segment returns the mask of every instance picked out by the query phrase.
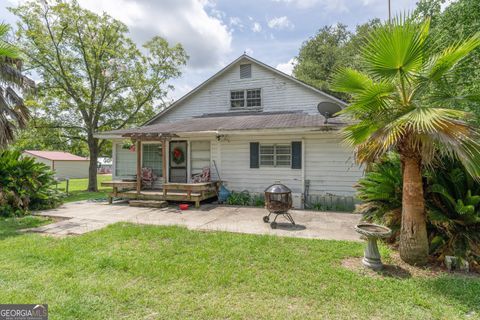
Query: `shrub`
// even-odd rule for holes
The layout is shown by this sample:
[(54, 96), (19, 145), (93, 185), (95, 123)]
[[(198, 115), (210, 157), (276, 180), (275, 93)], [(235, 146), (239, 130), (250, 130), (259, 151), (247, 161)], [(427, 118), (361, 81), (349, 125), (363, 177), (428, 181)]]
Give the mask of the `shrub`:
[(430, 251), (442, 261), (445, 255), (452, 255), (461, 257), (475, 263), (480, 263), (480, 184), (471, 177), (459, 162), (451, 161), (444, 161), (443, 170), (429, 171), (426, 175), (427, 186), (426, 193), (427, 205), (428, 211), (427, 211), (430, 233)]
[(248, 191), (244, 190), (246, 191), (238, 192), (232, 191), (230, 195), (228, 197), (226, 201), (228, 205), (235, 205), (246, 206), (250, 205), (252, 200), (251, 196)]
[(13, 216), (24, 215), (30, 210), (53, 208), (57, 206), (61, 203), (60, 195), (53, 189), (55, 182), (52, 171), (45, 165), (37, 162), (31, 157), (22, 157), (19, 151), (4, 151), (0, 153), (0, 216)]
[[(454, 255), (468, 260), (478, 270), (480, 261), (480, 184), (472, 178), (458, 161), (442, 160), (442, 169), (432, 170), (424, 170), (427, 227), (429, 238), (431, 255), (439, 261), (443, 261), (445, 255)], [(397, 155), (391, 153), (379, 163), (373, 165), (363, 179), (360, 180), (357, 187), (358, 198), (364, 202), (357, 208), (356, 212), (364, 214), (366, 220), (378, 222), (389, 226), (395, 232), (390, 241), (395, 242), (400, 228), (401, 216), (402, 183), (400, 162)]]
[(253, 196), (251, 200), (253, 206), (258, 207), (264, 207), (265, 205), (265, 200), (264, 196), (260, 194), (257, 194)]

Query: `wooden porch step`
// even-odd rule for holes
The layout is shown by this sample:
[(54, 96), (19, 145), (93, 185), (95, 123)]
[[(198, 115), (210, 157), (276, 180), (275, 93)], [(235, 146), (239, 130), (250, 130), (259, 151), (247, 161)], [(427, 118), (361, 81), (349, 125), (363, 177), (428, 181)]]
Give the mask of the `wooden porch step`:
[(129, 206), (136, 207), (145, 207), (162, 208), (168, 206), (168, 205), (167, 201), (151, 200), (130, 200), (129, 202)]

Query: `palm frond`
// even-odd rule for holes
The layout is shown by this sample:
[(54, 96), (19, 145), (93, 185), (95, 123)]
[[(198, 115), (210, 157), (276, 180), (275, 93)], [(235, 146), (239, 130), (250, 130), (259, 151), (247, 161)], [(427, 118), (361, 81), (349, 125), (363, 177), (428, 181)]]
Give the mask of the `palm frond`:
[(428, 37), (427, 36), (430, 22), (428, 18), (419, 28), (417, 23), (405, 17), (398, 17), (391, 23), (386, 23), (374, 30), (369, 37), (363, 50), (362, 55), (366, 66), (370, 74), (379, 79), (392, 79), (400, 75), (408, 79), (421, 70)]
[(361, 92), (368, 87), (374, 84), (373, 80), (367, 75), (356, 70), (349, 68), (339, 68), (331, 82), (331, 87), (333, 91), (352, 93), (357, 93)]
[(383, 113), (389, 106), (388, 100), (392, 99), (392, 93), (394, 93), (395, 88), (391, 83), (385, 82), (378, 82), (376, 83), (371, 83), (365, 86), (362, 90), (355, 94), (353, 94), (354, 100), (349, 106), (336, 113), (339, 115), (344, 114), (348, 115), (349, 114), (357, 118), (374, 117), (380, 113)]
[(19, 52), (17, 48), (6, 41), (6, 38), (10, 29), (9, 25), (4, 23), (0, 23), (0, 58), (6, 57), (9, 58), (18, 58), (19, 56)]
[(456, 64), (467, 56), (471, 52), (480, 46), (480, 34), (479, 32), (465, 41), (459, 41), (452, 45), (446, 48), (440, 53), (432, 57), (430, 61), (425, 64), (426, 68), (424, 72), (426, 78), (433, 81), (437, 81), (453, 68)]
[(467, 112), (452, 109), (442, 108), (435, 108), (417, 107), (406, 113), (394, 121), (387, 125), (387, 128), (403, 127), (407, 130), (416, 134), (424, 134), (435, 133), (439, 131), (446, 131), (466, 134), (468, 130), (465, 123), (457, 121), (455, 120), (460, 119), (466, 116)]

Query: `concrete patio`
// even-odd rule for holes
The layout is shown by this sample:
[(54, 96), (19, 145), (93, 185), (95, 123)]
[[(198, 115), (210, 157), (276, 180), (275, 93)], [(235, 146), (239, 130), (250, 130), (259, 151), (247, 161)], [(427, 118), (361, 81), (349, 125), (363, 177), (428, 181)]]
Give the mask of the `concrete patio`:
[(296, 222), (296, 226), (291, 226), (282, 216), (277, 219), (278, 229), (271, 229), (270, 225), (262, 221), (262, 217), (266, 214), (266, 210), (262, 208), (241, 207), (204, 204), (198, 209), (190, 209), (182, 212), (174, 207), (160, 208), (147, 208), (129, 207), (127, 203), (118, 203), (111, 205), (105, 203), (83, 202), (68, 203), (56, 209), (37, 212), (38, 215), (64, 218), (54, 223), (29, 230), (29, 231), (58, 236), (77, 235), (103, 228), (110, 224), (121, 222), (156, 225), (173, 225), (184, 226), (191, 230), (222, 231), (256, 234), (265, 234), (283, 236), (335, 240), (343, 240), (360, 241), (359, 237), (353, 228), (360, 219), (360, 215), (347, 213), (325, 212), (297, 210), (290, 211)]

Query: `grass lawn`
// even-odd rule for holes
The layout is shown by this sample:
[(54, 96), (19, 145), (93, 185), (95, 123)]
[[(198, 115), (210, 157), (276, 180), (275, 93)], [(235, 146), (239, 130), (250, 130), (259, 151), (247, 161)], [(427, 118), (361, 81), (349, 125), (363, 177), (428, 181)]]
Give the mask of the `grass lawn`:
[(199, 232), (177, 227), (144, 226), (128, 224), (115, 224), (104, 229), (81, 236), (61, 239), (33, 234), (6, 237), (0, 241), (0, 302), (5, 303), (49, 303), (50, 319), (308, 319), (448, 319), (475, 318), (480, 316), (480, 280), (476, 278), (457, 277), (444, 275), (433, 278), (372, 278), (344, 268), (340, 265), (343, 258), (362, 255), (363, 243), (301, 239), (214, 232)]
[[(98, 175), (97, 178), (98, 188), (99, 192), (87, 192), (88, 183), (88, 179), (70, 179), (69, 184), (69, 195), (63, 200), (66, 202), (71, 202), (84, 200), (95, 199), (107, 199), (107, 193), (112, 189), (109, 187), (102, 187), (100, 182), (107, 181), (111, 181), (112, 179), (111, 175)], [(66, 190), (66, 182), (64, 181), (58, 184), (58, 190), (65, 192)]]
[(2, 240), (9, 237), (21, 235), (18, 230), (29, 228), (37, 227), (51, 222), (51, 219), (44, 217), (27, 216), (20, 218), (0, 218), (0, 240)]

